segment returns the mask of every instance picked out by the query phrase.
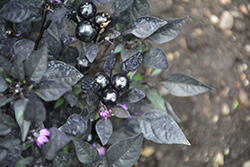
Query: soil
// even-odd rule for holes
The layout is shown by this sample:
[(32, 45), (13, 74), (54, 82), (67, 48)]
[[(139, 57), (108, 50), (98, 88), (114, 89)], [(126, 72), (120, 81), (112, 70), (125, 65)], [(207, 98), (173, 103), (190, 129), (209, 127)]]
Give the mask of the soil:
[[(153, 154), (146, 158), (142, 156), (135, 166), (142, 167), (180, 167), (184, 166), (193, 167), (216, 167), (220, 166), (229, 167), (248, 167), (250, 158), (250, 96), (250, 86), (249, 86), (250, 74), (250, 1), (232, 0), (149, 0), (152, 10), (152, 15), (163, 19), (180, 18), (189, 15), (189, 19), (184, 26), (180, 34), (173, 40), (165, 44), (157, 45), (165, 50), (170, 64), (169, 71), (163, 73), (161, 77), (165, 76), (172, 73), (182, 73), (190, 75), (196, 78), (215, 89), (210, 92), (192, 97), (185, 98), (169, 95), (163, 96), (172, 106), (176, 114), (182, 121), (179, 125), (190, 142), (192, 146), (172, 145), (162, 145), (153, 143), (145, 140), (143, 147), (144, 149), (151, 148)], [(217, 16), (218, 23), (213, 15)], [(223, 19), (221, 16), (226, 12)], [(225, 20), (225, 24), (220, 26)]]

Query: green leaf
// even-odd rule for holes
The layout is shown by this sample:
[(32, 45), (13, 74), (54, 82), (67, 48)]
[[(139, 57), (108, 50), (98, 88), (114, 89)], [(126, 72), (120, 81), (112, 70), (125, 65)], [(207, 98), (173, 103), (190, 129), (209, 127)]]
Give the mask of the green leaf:
[(74, 87), (73, 92), (77, 95), (79, 95), (82, 91), (81, 87)]
[(142, 81), (143, 80), (143, 76), (141, 74), (137, 74), (133, 76), (132, 80), (138, 80)]
[(54, 109), (60, 107), (65, 101), (66, 100), (62, 97), (60, 97), (56, 102), (54, 106)]
[(153, 69), (151, 73), (151, 76), (155, 76), (160, 74), (162, 71), (161, 69)]
[(146, 93), (148, 100), (155, 106), (159, 109), (163, 111), (165, 111), (165, 109), (164, 100), (158, 92), (154, 89), (148, 89)]

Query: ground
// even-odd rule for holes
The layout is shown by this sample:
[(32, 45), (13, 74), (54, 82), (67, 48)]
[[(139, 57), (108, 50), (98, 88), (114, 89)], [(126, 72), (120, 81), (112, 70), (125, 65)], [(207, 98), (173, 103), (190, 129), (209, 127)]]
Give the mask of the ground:
[(171, 145), (165, 145), (155, 144), (145, 140), (143, 148), (150, 149), (152, 146), (153, 154), (146, 158), (142, 156), (135, 166), (142, 167), (180, 167), (184, 166), (193, 167), (199, 166), (206, 167), (215, 166), (234, 167), (249, 166), (250, 154), (250, 138), (249, 134), (250, 130), (250, 88), (249, 84), (250, 74), (250, 1), (232, 0), (149, 0), (152, 10), (152, 15), (163, 19), (178, 18), (189, 15), (189, 18), (178, 37), (167, 43), (159, 46), (165, 50), (170, 64), (169, 71), (163, 73), (162, 77), (168, 74), (175, 73), (182, 73), (190, 75), (196, 78), (214, 88), (214, 91), (188, 98), (174, 97), (170, 95), (163, 96), (172, 106), (174, 110), (182, 121), (179, 125), (192, 145), (191, 146)]

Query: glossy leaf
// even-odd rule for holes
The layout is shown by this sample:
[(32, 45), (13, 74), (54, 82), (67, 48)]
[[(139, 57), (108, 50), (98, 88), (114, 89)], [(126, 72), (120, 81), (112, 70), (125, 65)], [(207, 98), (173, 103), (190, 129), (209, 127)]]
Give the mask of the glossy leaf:
[(116, 117), (123, 118), (128, 118), (130, 115), (130, 113), (122, 107), (117, 105), (117, 106), (112, 107), (112, 112)]
[(156, 143), (163, 144), (179, 144), (190, 145), (189, 141), (188, 141), (183, 133), (175, 121), (169, 116), (165, 113), (161, 111), (157, 110), (150, 110), (142, 115), (142, 116), (138, 118), (139, 123), (141, 131), (144, 135), (144, 137), (148, 140), (150, 140)]
[(113, 127), (111, 122), (108, 118), (107, 120), (103, 119), (99, 119), (96, 124), (95, 127), (97, 133), (102, 144), (102, 145), (106, 145), (109, 139), (112, 134), (113, 131)]
[(140, 38), (146, 38), (150, 36), (152, 34), (158, 29), (163, 26), (167, 24), (167, 21), (159, 19), (160, 18), (150, 17), (140, 17), (139, 20), (138, 18), (134, 24), (134, 27), (124, 32), (123, 35), (129, 34), (131, 33), (137, 37)]
[(60, 97), (65, 93), (70, 90), (71, 90), (71, 87), (67, 86), (62, 83), (51, 80), (46, 80), (39, 82), (34, 89), (34, 92), (41, 98), (45, 101), (54, 101), (58, 99)]
[(54, 110), (55, 109), (59, 107), (64, 104), (65, 100), (65, 98), (61, 97), (59, 98), (58, 98), (54, 106)]
[(151, 15), (151, 11), (150, 6), (147, 0), (134, 0), (132, 4), (124, 11), (119, 15), (119, 19), (118, 19), (121, 24), (123, 24), (125, 29), (127, 29), (131, 28), (134, 24), (135, 21), (139, 18), (145, 16), (149, 16)]
[(170, 19), (166, 20), (167, 22), (168, 23), (164, 26), (160, 28), (149, 37), (149, 39), (156, 43), (160, 43), (159, 44), (167, 42), (175, 38), (180, 32), (182, 28), (186, 22), (188, 18), (188, 16), (187, 16), (183, 18), (174, 19)]
[(130, 90), (124, 93), (121, 97), (121, 103), (126, 103), (124, 104), (129, 103), (135, 103), (139, 101), (145, 97), (146, 96), (144, 92), (140, 90), (136, 89), (130, 89)]
[(104, 71), (109, 75), (111, 75), (113, 69), (114, 69), (116, 62), (116, 57), (114, 52), (112, 51), (114, 50), (112, 50), (107, 59), (105, 62), (104, 67)]
[(118, 13), (119, 13), (127, 9), (134, 0), (114, 0), (114, 1), (111, 8), (111, 13), (115, 13), (113, 12)]
[(85, 47), (84, 48), (86, 55), (86, 56), (91, 63), (95, 60), (96, 57), (98, 52), (99, 52), (98, 46), (95, 44), (90, 43), (86, 43)]
[(29, 100), (25, 98), (23, 99), (19, 99), (19, 100), (15, 102), (14, 107), (15, 117), (18, 124), (21, 130), (21, 136), (22, 136), (21, 138), (23, 142), (26, 140), (26, 137), (28, 133), (31, 123), (31, 122), (24, 120), (24, 112), (28, 103)]
[(34, 48), (35, 44), (36, 43), (32, 41), (27, 39), (23, 39), (18, 41), (12, 46), (14, 47), (12, 47), (10, 52), (11, 52), (13, 56), (19, 55), (20, 56), (22, 61), (26, 60), (32, 52)]
[(165, 105), (164, 100), (161, 96), (157, 91), (156, 89), (147, 89), (146, 93), (147, 97), (148, 100), (155, 106), (160, 110), (163, 111), (165, 111)]
[(212, 88), (206, 85), (194, 78), (190, 76), (183, 74), (173, 74), (169, 75), (165, 78), (164, 78), (162, 82), (161, 82), (166, 89), (172, 94), (179, 97), (184, 97), (191, 96), (206, 92), (212, 90)]
[(24, 78), (24, 68), (23, 63), (20, 56), (18, 54), (14, 60), (12, 64), (11, 72), (11, 76), (14, 78), (21, 80), (25, 79)]
[(70, 91), (71, 92), (66, 92), (64, 95), (65, 100), (66, 100), (71, 107), (75, 106), (78, 102), (78, 97), (74, 92)]
[(39, 9), (41, 3), (25, 3), (18, 1), (11, 1), (5, 5), (0, 11), (0, 18), (2, 18), (9, 21), (17, 23), (19, 23), (29, 18), (30, 17), (34, 17), (38, 13)]
[(120, 67), (122, 72), (126, 74), (130, 72), (136, 71), (140, 66), (141, 64), (142, 58), (142, 54), (143, 53), (139, 52), (138, 53), (129, 58), (122, 63)]
[(89, 164), (94, 161), (98, 159), (99, 155), (98, 151), (93, 146), (88, 143), (78, 139), (74, 138), (73, 140), (74, 146), (75, 144), (75, 149), (78, 160), (84, 164)]
[(7, 59), (1, 55), (0, 56), (0, 74), (3, 72), (7, 72), (9, 74), (11, 67), (12, 66), (8, 59)]
[(1, 76), (0, 77), (0, 93), (5, 91), (8, 87), (8, 84), (5, 79)]
[(30, 78), (31, 81), (38, 81), (42, 78), (44, 73), (45, 73), (47, 65), (47, 59), (48, 53), (47, 46), (45, 45), (35, 52), (31, 54), (25, 62), (24, 64), (26, 76)]
[(94, 89), (93, 89), (90, 81), (83, 80), (81, 84), (81, 88), (84, 93), (93, 92), (94, 92)]
[(138, 50), (136, 49), (130, 48), (132, 49), (123, 49), (121, 52), (121, 57), (123, 61), (127, 60), (129, 58), (138, 53)]
[[(46, 117), (46, 110), (42, 102), (35, 94), (31, 94), (29, 97), (28, 102), (25, 100), (24, 104), (25, 102), (26, 104), (27, 102), (26, 107), (24, 111), (24, 115), (23, 116), (25, 120), (31, 122), (35, 122), (39, 123), (44, 121)], [(18, 107), (25, 107), (23, 106), (16, 106), (18, 110)], [(20, 102), (21, 104), (21, 101)]]
[(66, 123), (58, 129), (68, 134), (75, 135), (83, 134), (87, 129), (89, 127), (87, 126), (88, 120), (86, 120), (81, 116), (77, 114), (73, 114), (69, 116)]
[(109, 148), (106, 153), (106, 157), (109, 165), (107, 166), (110, 167), (119, 167), (124, 166), (129, 167), (131, 166), (139, 159), (142, 145), (143, 139), (143, 134), (139, 134), (135, 136), (130, 138), (127, 138), (118, 142), (114, 144), (110, 147)]
[(155, 48), (152, 48), (148, 50), (143, 53), (143, 63), (148, 66), (158, 69), (165, 70), (167, 71), (168, 69), (168, 61), (165, 53), (162, 49), (157, 47), (158, 48), (153, 47)]
[(60, 61), (49, 61), (47, 65), (47, 69), (42, 79), (43, 80), (55, 81), (60, 82), (66, 84), (70, 86), (74, 86), (83, 76), (76, 68), (70, 65)]

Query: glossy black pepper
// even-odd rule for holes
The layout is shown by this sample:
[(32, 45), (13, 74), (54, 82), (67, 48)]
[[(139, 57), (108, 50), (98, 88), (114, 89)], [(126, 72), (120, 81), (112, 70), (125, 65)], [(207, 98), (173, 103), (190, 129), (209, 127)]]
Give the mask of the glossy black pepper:
[(110, 86), (110, 79), (108, 75), (104, 73), (96, 73), (93, 79), (92, 84), (93, 85), (95, 85), (95, 90), (98, 91), (102, 91), (108, 87)]
[(119, 74), (114, 74), (111, 79), (111, 83), (112, 87), (118, 91), (122, 92), (126, 91), (129, 87), (129, 79), (125, 74), (121, 74), (117, 73)]
[(101, 100), (103, 104), (109, 107), (111, 107), (115, 105), (116, 105), (116, 104), (119, 99), (119, 94), (116, 90), (111, 88), (108, 88), (104, 90), (101, 95)]
[(97, 31), (94, 26), (93, 27), (89, 21), (84, 21), (82, 22), (81, 22), (77, 24), (75, 34), (76, 32), (76, 37), (80, 40), (84, 42), (89, 42), (93, 41), (96, 37), (97, 35)]
[(80, 4), (77, 10), (78, 16), (83, 19), (88, 20), (92, 18), (96, 13), (96, 7), (94, 3), (90, 2), (85, 2), (81, 4)]
[(81, 57), (78, 57), (76, 60), (76, 62), (75, 67), (82, 73), (87, 72), (90, 68), (91, 64), (85, 56)]

